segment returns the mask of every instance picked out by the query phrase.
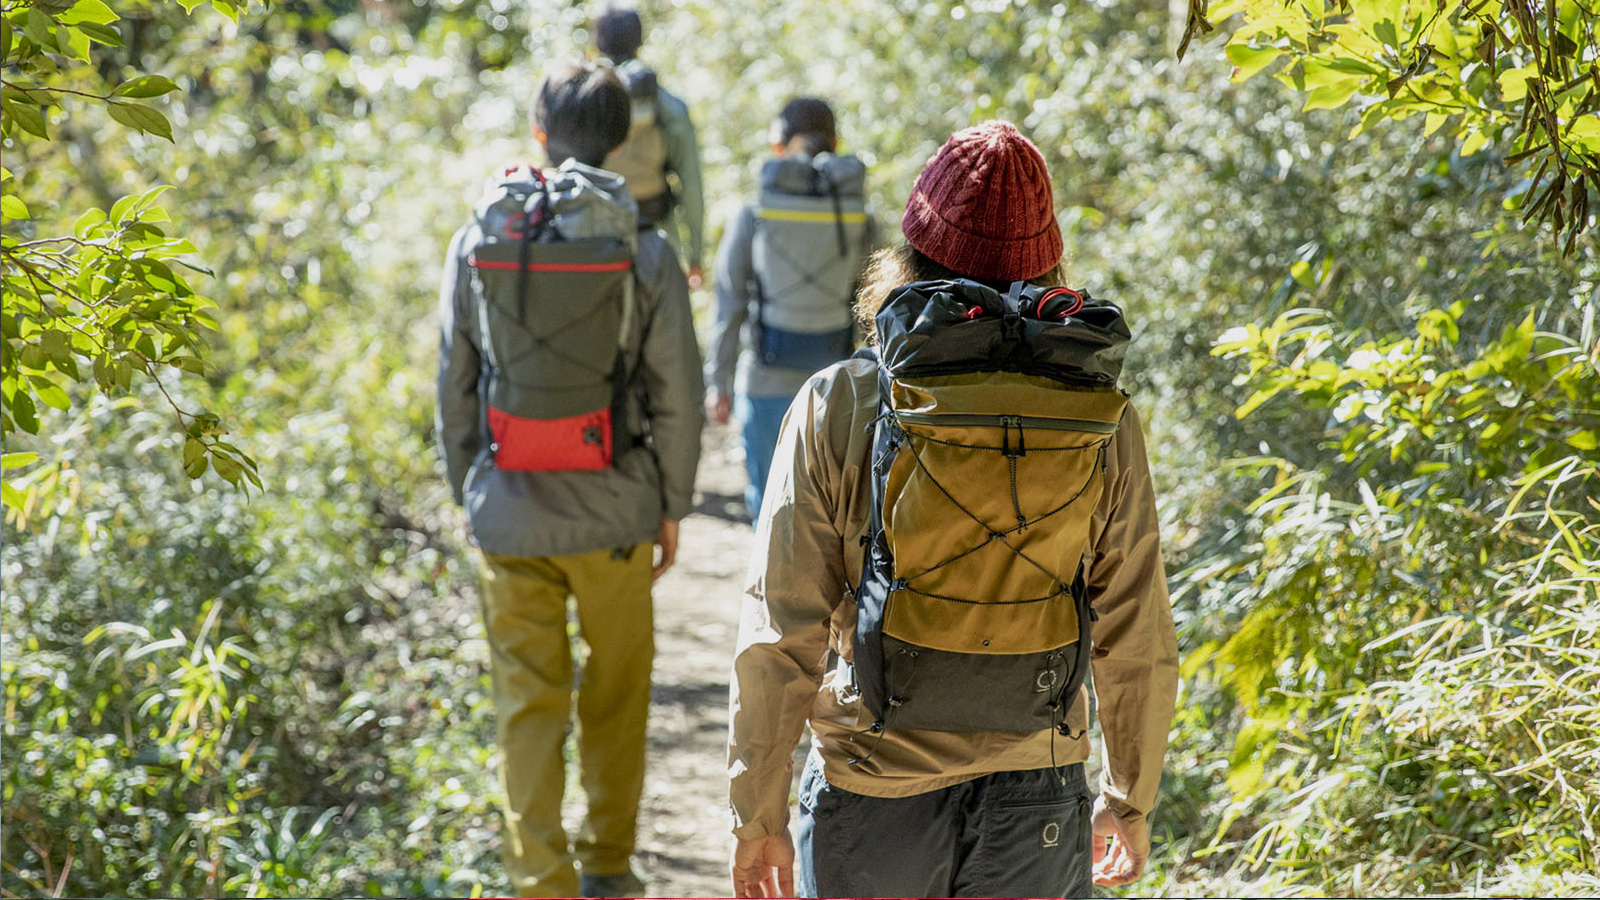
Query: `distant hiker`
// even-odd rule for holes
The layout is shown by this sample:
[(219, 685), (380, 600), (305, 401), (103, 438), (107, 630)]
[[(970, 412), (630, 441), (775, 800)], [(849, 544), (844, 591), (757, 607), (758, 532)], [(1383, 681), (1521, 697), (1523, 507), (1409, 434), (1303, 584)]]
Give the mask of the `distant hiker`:
[[(593, 22), (597, 50), (612, 61), (633, 102), (631, 124), (626, 140), (606, 157), (603, 168), (623, 176), (638, 205), (642, 221), (664, 228), (685, 255), (691, 288), (698, 289), (702, 281), (704, 210), (700, 152), (695, 130), (685, 102), (659, 85), (656, 74), (636, 57), (643, 42), (643, 25), (638, 13), (632, 8), (609, 6)], [(672, 216), (675, 209), (680, 212), (687, 240), (681, 243)], [(677, 180), (675, 191), (668, 176)]]
[[(689, 512), (702, 423), (700, 363), (684, 274), (667, 242), (654, 230), (640, 230), (635, 205), (617, 175), (595, 168), (628, 132), (630, 100), (609, 65), (569, 65), (544, 81), (535, 99), (533, 132), (555, 169), (508, 166), (494, 174), (470, 221), (451, 239), (442, 286), (438, 434), (455, 499), (466, 507), (471, 537), (482, 551), (482, 587), (506, 804), (505, 862), (515, 892), (528, 897), (637, 897), (644, 887), (630, 866), (643, 773), (653, 647), (651, 582), (674, 563), (679, 520)], [(575, 684), (568, 629), (568, 597), (575, 598), (578, 629), (589, 649), (577, 694), (578, 756), (588, 805), (585, 825), (571, 844), (561, 821), (565, 742)]]
[[(813, 375), (789, 410), (759, 521), (733, 675), (729, 769), (735, 840), (731, 869), (736, 897), (790, 896), (797, 852), (788, 827), (792, 751), (808, 722), (814, 739), (799, 790), (798, 860), (801, 897), (1088, 897), (1093, 882), (1112, 886), (1138, 878), (1150, 853), (1146, 818), (1156, 799), (1177, 685), (1177, 649), (1159, 544), (1156, 508), (1139, 417), (1115, 385), (1129, 333), (1118, 308), (1061, 285), (1062, 239), (1053, 212), (1051, 183), (1041, 153), (1008, 123), (989, 122), (958, 132), (932, 157), (914, 184), (901, 224), (906, 245), (877, 253), (857, 305), (876, 322), (876, 359), (854, 358)], [(1085, 782), (1090, 662), (1105, 746), (1097, 800)]]
[(707, 415), (720, 425), (736, 414), (741, 427), (748, 479), (745, 498), (752, 521), (757, 517), (780, 425), (792, 399), (814, 372), (849, 356), (856, 347), (851, 306), (865, 260), (877, 242), (877, 227), (864, 208), (864, 164), (854, 155), (837, 155), (835, 114), (825, 101), (813, 98), (790, 99), (771, 126), (770, 141), (775, 155), (760, 168), (758, 200), (740, 210), (721, 243), (715, 273), (717, 305), (707, 364)]

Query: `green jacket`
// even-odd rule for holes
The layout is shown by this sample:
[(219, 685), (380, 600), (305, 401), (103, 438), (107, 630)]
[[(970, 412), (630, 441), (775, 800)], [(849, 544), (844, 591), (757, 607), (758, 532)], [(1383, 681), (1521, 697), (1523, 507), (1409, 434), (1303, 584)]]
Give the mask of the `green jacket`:
[(700, 266), (703, 260), (705, 207), (701, 169), (701, 157), (695, 128), (685, 102), (663, 88), (659, 90), (658, 101), (659, 120), (666, 142), (668, 172), (675, 174), (679, 182), (677, 214), (681, 216), (687, 235), (685, 263), (692, 266)]

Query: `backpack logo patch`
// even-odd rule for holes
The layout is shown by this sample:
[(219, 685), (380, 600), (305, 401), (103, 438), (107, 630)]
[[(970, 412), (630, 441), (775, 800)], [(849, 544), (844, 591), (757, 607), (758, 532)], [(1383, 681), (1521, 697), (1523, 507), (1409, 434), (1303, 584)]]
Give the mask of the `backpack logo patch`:
[(1046, 849), (1058, 847), (1060, 843), (1061, 831), (1061, 827), (1060, 823), (1052, 821), (1045, 824), (1041, 833), (1041, 847)]

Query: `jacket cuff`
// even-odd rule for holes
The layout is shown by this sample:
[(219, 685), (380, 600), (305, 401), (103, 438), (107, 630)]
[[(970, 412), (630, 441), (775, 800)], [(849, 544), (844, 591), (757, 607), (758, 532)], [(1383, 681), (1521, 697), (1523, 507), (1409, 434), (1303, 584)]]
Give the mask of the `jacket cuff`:
[(733, 826), (732, 832), (738, 840), (758, 840), (784, 831), (788, 824), (787, 808), (781, 815), (762, 815), (741, 824), (739, 815), (736, 809), (732, 811)]

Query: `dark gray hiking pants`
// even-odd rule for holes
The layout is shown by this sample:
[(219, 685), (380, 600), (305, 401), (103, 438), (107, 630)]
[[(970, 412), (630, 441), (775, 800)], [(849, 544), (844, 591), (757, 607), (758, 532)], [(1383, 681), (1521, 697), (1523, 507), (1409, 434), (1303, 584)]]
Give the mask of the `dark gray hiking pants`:
[(901, 798), (868, 797), (841, 790), (826, 783), (819, 754), (812, 750), (801, 777), (798, 831), (799, 895), (808, 898), (954, 898), (959, 897), (1086, 898), (1091, 896), (1090, 816), (1092, 803), (1081, 764), (1048, 769), (996, 773), (933, 792)]

